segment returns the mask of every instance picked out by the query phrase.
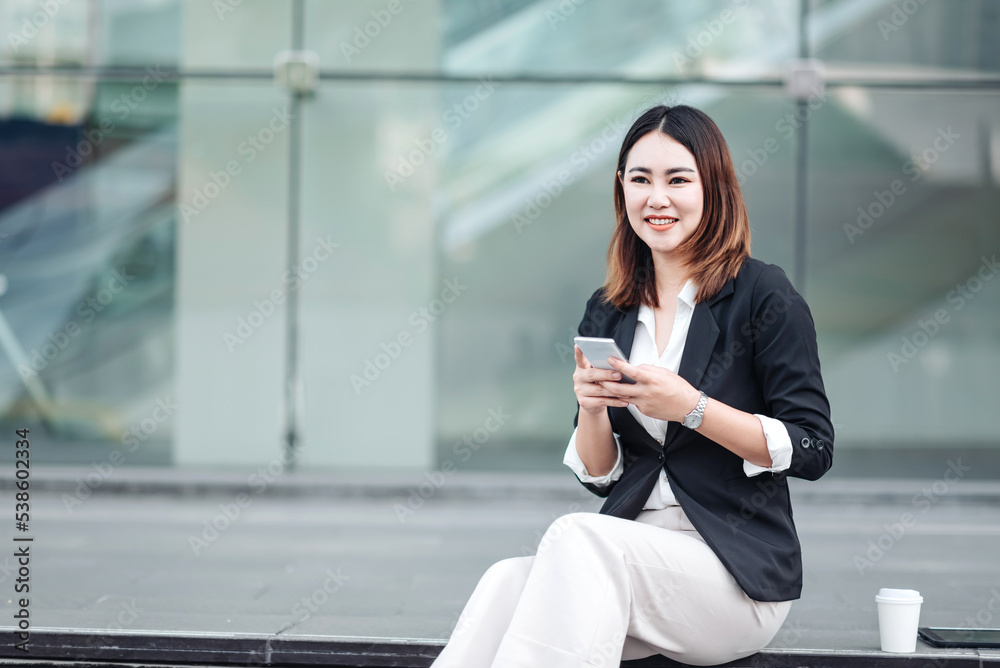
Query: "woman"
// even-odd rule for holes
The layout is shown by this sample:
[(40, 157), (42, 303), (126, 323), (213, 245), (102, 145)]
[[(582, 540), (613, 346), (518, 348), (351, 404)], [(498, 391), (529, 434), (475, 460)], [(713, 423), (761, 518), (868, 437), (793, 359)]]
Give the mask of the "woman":
[[(749, 258), (750, 225), (726, 143), (714, 122), (700, 110), (682, 106), (649, 108), (628, 130), (620, 152), (614, 188), (617, 223), (609, 249), (607, 279), (588, 301), (579, 334), (614, 339), (629, 360), (611, 360), (614, 371), (594, 368), (577, 347), (574, 388), (579, 406), (565, 460), (586, 488), (606, 500), (599, 513), (571, 513), (556, 519), (543, 536), (536, 555), (501, 560), (485, 573), (434, 667), (479, 668), (619, 666), (620, 661), (658, 654), (692, 665), (715, 665), (753, 654), (771, 641), (802, 589), (801, 558), (785, 477), (820, 478), (832, 464), (833, 430), (821, 375), (811, 312), (780, 268)], [(618, 382), (623, 373), (636, 383)]]

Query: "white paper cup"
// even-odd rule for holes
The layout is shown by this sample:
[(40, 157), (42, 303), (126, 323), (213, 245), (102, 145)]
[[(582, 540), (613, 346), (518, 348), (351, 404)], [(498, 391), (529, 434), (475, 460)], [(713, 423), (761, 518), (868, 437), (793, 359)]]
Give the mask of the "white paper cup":
[(922, 598), (917, 590), (882, 588), (876, 597), (878, 612), (881, 647), (882, 651), (897, 653), (911, 653), (915, 651)]

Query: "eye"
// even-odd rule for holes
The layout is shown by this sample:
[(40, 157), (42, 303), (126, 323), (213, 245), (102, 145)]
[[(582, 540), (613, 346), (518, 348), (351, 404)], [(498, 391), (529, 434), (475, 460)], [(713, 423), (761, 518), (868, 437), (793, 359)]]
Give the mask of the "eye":
[(681, 183), (685, 183), (689, 182), (688, 180), (682, 177), (673, 177), (670, 182), (672, 185), (676, 181), (680, 181)]
[(648, 183), (648, 180), (643, 176), (637, 175), (632, 177), (631, 181), (635, 183)]

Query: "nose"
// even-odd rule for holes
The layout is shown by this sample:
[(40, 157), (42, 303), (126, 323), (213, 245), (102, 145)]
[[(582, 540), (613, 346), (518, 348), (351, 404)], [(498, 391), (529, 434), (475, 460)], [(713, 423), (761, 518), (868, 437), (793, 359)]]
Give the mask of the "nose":
[(665, 208), (670, 206), (671, 202), (666, 186), (654, 184), (648, 200), (649, 205), (654, 208)]

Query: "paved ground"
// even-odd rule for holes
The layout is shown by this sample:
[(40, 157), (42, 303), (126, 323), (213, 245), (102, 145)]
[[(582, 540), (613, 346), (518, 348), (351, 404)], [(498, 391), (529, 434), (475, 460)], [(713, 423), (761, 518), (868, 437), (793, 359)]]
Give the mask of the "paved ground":
[[(109, 492), (109, 484), (70, 510), (65, 502), (74, 488), (72, 471), (45, 491), (35, 488), (31, 501), (31, 615), (33, 628), (112, 629), (214, 633), (281, 633), (286, 636), (353, 636), (446, 639), (481, 573), (497, 559), (533, 553), (544, 529), (558, 516), (578, 510), (597, 510), (601, 504), (572, 478), (545, 475), (518, 482), (501, 475), (461, 474), (431, 495), (416, 511), (404, 513), (407, 486), (398, 480), (381, 486), (316, 479), (302, 486), (290, 478), (264, 494), (238, 497), (240, 485), (214, 484), (209, 475), (185, 493), (170, 493), (166, 483), (158, 493)], [(810, 483), (792, 479), (796, 522), (804, 548), (805, 588), (771, 647), (835, 650), (879, 649), (874, 597), (879, 587), (917, 588), (924, 596), (921, 625), (1000, 627), (1000, 484), (969, 481), (948, 484), (941, 480), (853, 480)], [(9, 628), (14, 610), (14, 548), (0, 556), (0, 592), (4, 592), (1, 626)], [(13, 489), (0, 490), (0, 512), (14, 512)], [(198, 494), (198, 489), (222, 490), (214, 494)], [(205, 530), (214, 521), (223, 531)]]

